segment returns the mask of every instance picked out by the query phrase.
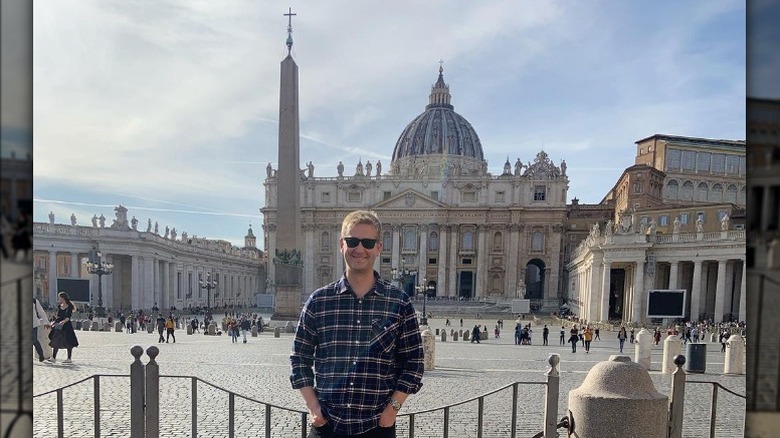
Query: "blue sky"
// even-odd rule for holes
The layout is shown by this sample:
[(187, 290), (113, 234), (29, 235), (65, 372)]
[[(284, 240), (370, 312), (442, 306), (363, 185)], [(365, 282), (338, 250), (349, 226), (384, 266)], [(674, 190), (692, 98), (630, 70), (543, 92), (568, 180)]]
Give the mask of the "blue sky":
[[(745, 139), (745, 5), (739, 1), (580, 2), (462, 1), (369, 1), (293, 2), (294, 56), (300, 68), (301, 166), (313, 160), (316, 176), (334, 176), (339, 159), (350, 169), (359, 159), (382, 160), (387, 170), (395, 141), (407, 123), (423, 111), (441, 59), (455, 110), (469, 120), (479, 134), (491, 173), (500, 173), (505, 159), (529, 161), (543, 148), (557, 165), (565, 158), (570, 180), (569, 197), (588, 203), (598, 203), (626, 167), (633, 164), (635, 141), (656, 133), (726, 139)], [(113, 218), (113, 205), (122, 204), (144, 225), (148, 219), (193, 235), (225, 239), (241, 245), (250, 221), (260, 240), (266, 163), (276, 164), (279, 64), (286, 54), (286, 4), (272, 8), (256, 2), (66, 0), (34, 5), (34, 171), (35, 221), (46, 221), (49, 210), (64, 224), (73, 211), (83, 225), (95, 214)]]

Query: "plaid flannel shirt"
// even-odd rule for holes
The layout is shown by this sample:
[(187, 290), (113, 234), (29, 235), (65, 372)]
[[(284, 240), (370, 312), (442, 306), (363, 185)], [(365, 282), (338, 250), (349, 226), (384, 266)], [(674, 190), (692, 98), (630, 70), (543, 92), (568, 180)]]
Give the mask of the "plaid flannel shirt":
[(362, 433), (377, 427), (379, 418), (393, 392), (397, 390), (413, 395), (420, 389), (424, 367), (422, 341), (417, 318), (409, 297), (401, 290), (385, 281), (375, 272), (375, 287), (362, 298), (357, 298), (345, 278), (315, 291), (304, 304), (295, 336), (291, 358), (292, 369), (290, 379), (294, 390), (309, 386), (314, 387), (325, 415), (336, 433), (352, 435)]

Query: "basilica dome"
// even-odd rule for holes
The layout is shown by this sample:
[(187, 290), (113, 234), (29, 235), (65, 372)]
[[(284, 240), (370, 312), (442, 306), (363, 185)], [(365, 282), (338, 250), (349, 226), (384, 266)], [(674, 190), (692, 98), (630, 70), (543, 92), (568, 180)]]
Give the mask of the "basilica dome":
[(406, 126), (395, 145), (392, 158), (393, 162), (406, 157), (425, 155), (452, 155), (480, 160), (484, 160), (483, 150), (477, 133), (468, 121), (462, 116), (455, 112), (450, 102), (451, 97), (448, 86), (443, 80), (443, 68), (440, 67), (438, 80), (432, 87), (428, 105), (423, 113), (419, 115)]

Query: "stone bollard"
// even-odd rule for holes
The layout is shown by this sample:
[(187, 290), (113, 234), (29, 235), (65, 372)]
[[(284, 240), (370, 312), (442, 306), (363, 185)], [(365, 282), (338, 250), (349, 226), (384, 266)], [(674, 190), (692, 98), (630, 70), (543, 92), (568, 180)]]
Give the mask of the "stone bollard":
[(193, 334), (193, 330), (192, 326), (188, 324), (186, 327), (186, 331), (187, 335), (191, 335)]
[(447, 334), (446, 330), (442, 330), (441, 333), (441, 342), (446, 342), (447, 340)]
[(275, 338), (279, 338), (281, 333), (281, 328), (277, 326), (277, 327), (274, 328), (274, 336)]
[(433, 370), (435, 367), (435, 337), (430, 329), (425, 329), (421, 334), (422, 339), (423, 343), (424, 355), (424, 370)]
[(580, 387), (569, 392), (568, 408), (570, 412), (569, 422), (573, 425), (573, 435), (582, 438), (620, 437), (645, 438), (666, 438), (668, 425), (668, 398), (656, 390), (648, 372), (644, 367), (631, 361), (628, 356), (612, 355), (608, 361), (598, 363), (591, 369)]
[(484, 331), (483, 331), (481, 332), (480, 333), (480, 340), (487, 340), (488, 338), (488, 332)]
[(124, 327), (122, 325), (121, 321), (117, 321), (116, 323), (115, 321), (115, 329), (114, 327), (115, 332), (122, 332)]
[(155, 328), (153, 324), (151, 323), (147, 323), (146, 326), (147, 332), (151, 334), (152, 333), (154, 333), (154, 328)]
[(286, 334), (287, 333), (295, 333), (295, 326), (292, 321), (287, 321), (284, 328)]
[(636, 335), (635, 348), (635, 362), (649, 371), (651, 367), (651, 358), (653, 339), (653, 334), (643, 327)]
[(734, 334), (729, 337), (727, 342), (725, 362), (724, 365), (724, 374), (739, 374), (737, 375), (745, 374), (743, 358), (744, 358), (745, 345), (744, 340), (739, 334)]
[(710, 335), (710, 342), (716, 343), (718, 340), (718, 334), (714, 332)]
[(216, 324), (213, 322), (209, 324), (208, 329), (208, 334), (212, 336), (216, 335)]
[(458, 336), (459, 334), (457, 331), (453, 333), (452, 340), (455, 342), (459, 341), (458, 340)]
[(676, 335), (668, 335), (664, 341), (664, 346), (662, 364), (662, 374), (672, 374), (677, 368), (674, 362), (676, 356), (681, 354), (682, 346), (680, 338)]
[(258, 335), (258, 330), (256, 325), (252, 325), (251, 328), (251, 337), (257, 337)]
[(101, 327), (101, 331), (111, 332), (111, 326), (108, 322), (104, 323), (102, 329)]
[(92, 321), (91, 326), (91, 331), (99, 331), (99, 323), (96, 321)]
[(80, 325), (83, 332), (84, 331), (89, 331), (90, 327), (90, 325), (88, 321), (78, 321), (78, 325)]
[(470, 332), (467, 331), (463, 333), (462, 338), (463, 341), (469, 341), (470, 339)]

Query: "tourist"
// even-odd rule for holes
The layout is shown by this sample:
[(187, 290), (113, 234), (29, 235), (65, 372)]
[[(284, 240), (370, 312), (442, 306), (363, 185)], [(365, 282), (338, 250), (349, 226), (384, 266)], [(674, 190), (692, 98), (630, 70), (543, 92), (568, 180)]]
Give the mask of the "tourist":
[(516, 323), (515, 330), (515, 345), (519, 345), (521, 344), (522, 336), (522, 326), (518, 323)]
[(177, 342), (176, 341), (175, 336), (175, 322), (172, 316), (169, 316), (169, 317), (165, 323), (165, 326), (167, 333), (165, 342), (168, 343), (169, 342), (171, 337), (173, 338), (173, 343)]
[(63, 348), (67, 350), (67, 357), (62, 363), (72, 363), (72, 349), (79, 345), (72, 323), (70, 319), (75, 308), (66, 292), (59, 292), (58, 299), (57, 314), (49, 334), (50, 345), (53, 349), (52, 357), (46, 360), (51, 363), (55, 363), (58, 350)]
[(246, 316), (243, 316), (240, 323), (240, 327), (242, 332), (243, 338), (243, 343), (247, 343), (247, 333), (251, 328), (251, 324), (249, 320), (248, 320)]
[(200, 333), (199, 324), (197, 317), (194, 317), (191, 321), (192, 332), (195, 333), (196, 331), (199, 333)]
[(598, 327), (596, 327), (594, 331), (594, 340), (600, 340), (600, 328)]
[(473, 329), (472, 330), (472, 337), (470, 341), (472, 343), (476, 342), (477, 343), (481, 343), (480, 340), (481, 335), (480, 334), (480, 330), (479, 325), (475, 325)]
[(627, 338), (627, 334), (625, 326), (621, 326), (621, 327), (618, 333), (617, 338), (619, 341), (619, 347), (621, 354), (623, 351), (625, 341)]
[(163, 314), (159, 313), (156, 322), (158, 333), (159, 334), (158, 343), (163, 343), (167, 341), (163, 335), (165, 331), (166, 327), (166, 319), (161, 315)]
[(561, 346), (565, 345), (565, 328), (566, 327), (562, 326), (560, 332), (560, 336), (559, 345)]
[[(632, 345), (635, 341), (635, 329), (632, 327), (630, 331), (630, 343), (632, 343)], [(660, 337), (660, 332), (659, 335)]]
[(45, 359), (42, 346), (38, 338), (38, 327), (43, 326), (45, 330), (50, 328), (50, 327), (46, 313), (39, 301), (35, 298), (33, 298), (33, 319), (32, 342), (38, 357), (39, 362), (43, 362)]
[(589, 353), (590, 347), (593, 337), (593, 332), (590, 326), (588, 326), (584, 329), (583, 334), (583, 335), (585, 350), (586, 354)]
[(548, 345), (549, 327), (548, 329), (547, 325), (544, 325), (543, 332), (543, 345), (546, 346)]
[[(339, 247), (347, 268), (341, 279), (313, 292), (304, 304), (295, 335), (291, 357), (291, 385), (299, 390), (307, 407), (312, 428), (308, 437), (313, 438), (333, 436), (394, 437), (396, 417), (408, 395), (419, 392), (424, 368), (424, 358), (418, 320), (410, 299), (403, 291), (380, 277), (372, 268), (382, 249), (380, 221), (372, 211), (354, 211), (343, 219)], [(354, 337), (335, 336), (345, 332), (351, 333)]]
[(569, 341), (572, 345), (572, 353), (576, 353), (576, 346), (579, 339), (577, 326), (575, 324), (570, 331), (570, 334)]

